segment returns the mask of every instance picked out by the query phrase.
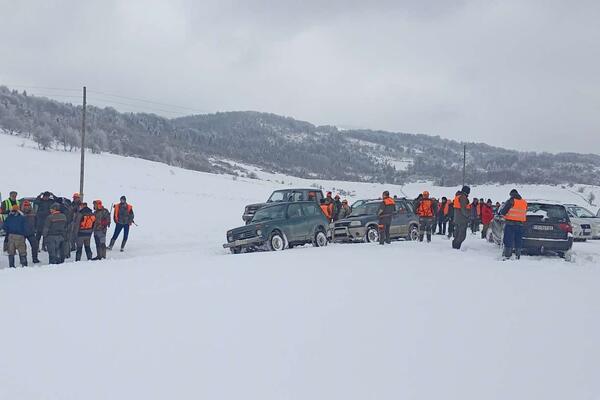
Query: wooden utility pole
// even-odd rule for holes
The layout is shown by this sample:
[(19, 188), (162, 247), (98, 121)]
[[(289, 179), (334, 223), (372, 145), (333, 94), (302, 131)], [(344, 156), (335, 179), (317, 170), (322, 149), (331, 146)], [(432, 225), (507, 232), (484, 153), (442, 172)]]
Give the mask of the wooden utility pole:
[(463, 150), (463, 186), (465, 186), (466, 176), (466, 145), (464, 145)]
[(82, 116), (81, 139), (81, 153), (80, 176), (80, 189), (79, 191), (82, 201), (84, 196), (84, 175), (85, 153), (85, 142), (86, 120), (86, 88), (84, 85), (83, 90), (83, 101)]

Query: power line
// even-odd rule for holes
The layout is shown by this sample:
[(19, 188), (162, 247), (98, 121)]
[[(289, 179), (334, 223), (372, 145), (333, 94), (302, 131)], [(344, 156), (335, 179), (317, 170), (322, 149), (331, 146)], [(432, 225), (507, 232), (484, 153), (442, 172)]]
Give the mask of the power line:
[(162, 109), (138, 105), (134, 104), (115, 101), (102, 98), (94, 97), (92, 100), (95, 104), (95, 100), (108, 104), (113, 104), (130, 107), (139, 111), (136, 111), (142, 113), (149, 111), (154, 111), (174, 114), (181, 115), (186, 115), (186, 113), (181, 111), (177, 111), (169, 110)]
[(66, 91), (70, 91), (79, 92), (80, 90), (81, 89), (63, 88), (45, 87), (35, 86), (21, 85), (7, 84), (3, 84), (4, 86), (11, 87), (21, 88), (30, 89), (36, 89), (51, 90)]
[(183, 109), (197, 112), (202, 113), (206, 113), (206, 110), (200, 110), (193, 108), (177, 105), (149, 100), (142, 99), (138, 98), (125, 96), (99, 91), (93, 90), (89, 90), (89, 92), (95, 93), (106, 96), (113, 97), (142, 102), (159, 105), (175, 108)]

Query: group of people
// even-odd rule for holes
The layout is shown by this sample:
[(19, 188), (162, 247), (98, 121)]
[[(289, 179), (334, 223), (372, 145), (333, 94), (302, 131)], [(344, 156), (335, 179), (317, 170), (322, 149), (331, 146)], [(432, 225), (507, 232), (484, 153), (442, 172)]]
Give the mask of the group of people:
[[(457, 192), (451, 202), (444, 196), (440, 201), (431, 197), (427, 190), (417, 196), (413, 203), (415, 211), (419, 218), (419, 229), (418, 240), (430, 242), (437, 226), (438, 235), (448, 235), (448, 238), (452, 238), (452, 247), (459, 250), (467, 235), (469, 227), (474, 235), (478, 233), (480, 225), (482, 225), (481, 238), (486, 239), (487, 235), (495, 214), (503, 216), (505, 221), (503, 241), (504, 245), (504, 259), (512, 258), (513, 252), (518, 260), (521, 254), (523, 230), (523, 225), (526, 221), (527, 203), (521, 196), (516, 189), (511, 190), (509, 199), (502, 205), (497, 201), (494, 205), (491, 199), (486, 200), (475, 198), (469, 202), (470, 186), (464, 186)], [(382, 201), (378, 210), (380, 234), (380, 244), (392, 243), (389, 234), (393, 216), (396, 211), (395, 201), (386, 190), (382, 193)]]
[[(101, 200), (94, 200), (91, 209), (78, 192), (73, 194), (72, 201), (59, 197), (48, 191), (41, 193), (33, 200), (18, 200), (18, 193), (13, 190), (8, 198), (1, 203), (0, 216), (5, 234), (3, 249), (8, 255), (9, 267), (15, 268), (16, 255), (18, 254), (21, 266), (28, 266), (27, 241), (31, 249), (32, 263), (40, 263), (39, 251), (47, 251), (50, 264), (61, 264), (75, 252), (75, 261), (80, 261), (85, 250), (87, 260), (101, 260), (106, 258), (107, 251), (112, 249), (121, 232), (124, 232), (120, 250), (123, 252), (128, 239), (130, 226), (135, 223), (133, 208), (127, 201), (126, 197), (122, 196), (119, 202), (112, 206), (112, 220), (115, 224), (115, 230), (108, 246), (106, 244), (107, 231), (111, 224), (111, 211), (105, 208)], [(93, 256), (91, 245), (91, 236), (95, 240), (96, 256)]]
[(321, 200), (320, 206), (323, 213), (330, 222), (335, 222), (342, 219), (347, 218), (350, 214), (352, 210), (346, 199), (342, 200), (339, 194), (334, 197), (332, 196), (332, 192), (327, 192), (325, 198)]

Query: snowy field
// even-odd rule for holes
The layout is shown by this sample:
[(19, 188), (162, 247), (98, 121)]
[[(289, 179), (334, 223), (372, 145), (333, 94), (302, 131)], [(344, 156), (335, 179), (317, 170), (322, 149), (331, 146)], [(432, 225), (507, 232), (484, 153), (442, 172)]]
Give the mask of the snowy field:
[[(265, 200), (274, 188), (320, 184), (325, 190), (334, 188), (351, 192), (357, 197), (378, 197), (383, 189), (413, 197), (426, 187), (434, 196), (453, 195), (458, 188), (432, 188), (423, 183), (400, 187), (344, 182), (311, 181), (259, 172), (260, 180), (197, 173), (133, 158), (87, 154), (86, 201), (100, 198), (108, 205), (124, 193), (135, 207), (137, 227), (133, 227), (126, 253), (109, 253), (109, 260), (9, 270), (6, 256), (0, 257), (0, 399), (462, 399), (600, 399), (600, 318), (600, 242), (575, 243), (573, 263), (556, 258), (526, 257), (520, 261), (499, 262), (500, 248), (469, 235), (462, 251), (452, 250), (449, 241), (434, 235), (434, 243), (398, 242), (386, 247), (364, 244), (296, 248), (279, 253), (229, 255), (222, 247), (226, 230), (240, 225), (244, 204)], [(30, 141), (0, 134), (3, 162), (0, 188), (4, 197), (13, 188), (23, 195), (36, 195), (45, 190), (68, 196), (78, 189), (79, 154), (37, 150)], [(547, 198), (586, 205), (576, 187), (516, 186), (526, 198)], [(510, 186), (473, 186), (472, 194), (501, 201), (507, 197)], [(595, 191), (599, 199), (600, 188), (586, 187), (583, 194)]]

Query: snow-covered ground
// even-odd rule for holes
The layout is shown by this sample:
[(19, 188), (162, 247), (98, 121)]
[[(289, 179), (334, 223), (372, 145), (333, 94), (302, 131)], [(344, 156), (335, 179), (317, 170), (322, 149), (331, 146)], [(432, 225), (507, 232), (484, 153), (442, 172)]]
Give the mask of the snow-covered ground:
[[(264, 200), (275, 187), (316, 185), (355, 193), (355, 197), (377, 197), (383, 189), (412, 197), (425, 188), (437, 196), (450, 196), (459, 188), (432, 188), (423, 183), (398, 187), (359, 183), (314, 181), (258, 172), (261, 180), (198, 173), (132, 158), (87, 154), (86, 200), (101, 199), (108, 205), (124, 193), (134, 206), (139, 227), (133, 227), (127, 253), (109, 253), (109, 260), (10, 270), (5, 255), (0, 260), (0, 399), (546, 399), (600, 399), (600, 319), (600, 241), (574, 244), (575, 261), (569, 263), (557, 258), (527, 257), (520, 261), (500, 262), (499, 249), (470, 235), (462, 251), (454, 251), (447, 240), (436, 236), (433, 243), (397, 242), (385, 247), (365, 244), (297, 248), (279, 253), (229, 255), (221, 246), (227, 229), (240, 225), (244, 204)], [(47, 190), (68, 196), (78, 189), (78, 153), (40, 152), (27, 140), (1, 135), (3, 166), (0, 184), (3, 195), (13, 189), (26, 196)], [(517, 186), (526, 198), (540, 197), (585, 204), (574, 187)], [(503, 200), (511, 186), (483, 186), (472, 188), (475, 196)]]

